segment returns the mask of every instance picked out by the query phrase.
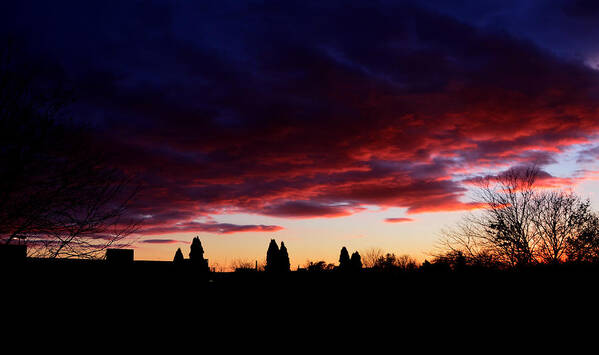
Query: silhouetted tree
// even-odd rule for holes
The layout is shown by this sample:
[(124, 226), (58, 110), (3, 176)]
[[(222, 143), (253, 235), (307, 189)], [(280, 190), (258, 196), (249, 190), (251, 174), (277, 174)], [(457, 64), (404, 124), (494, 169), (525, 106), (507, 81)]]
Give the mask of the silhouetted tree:
[(452, 271), (452, 267), (451, 266), (447, 260), (439, 259), (435, 259), (431, 266), (431, 271), (438, 272), (448, 272)]
[(534, 247), (539, 239), (534, 227), (533, 199), (535, 194), (534, 184), (538, 177), (539, 169), (533, 166), (524, 169), (516, 168), (511, 169), (495, 177), (488, 177), (480, 180), (476, 193), (478, 202), (484, 204), (483, 214), (477, 221), (478, 225), (484, 230), (482, 236), (488, 247), (492, 248), (503, 257), (505, 261), (512, 265), (525, 265), (534, 260)]
[(202, 247), (200, 239), (196, 236), (192, 241), (190, 248), (189, 259), (190, 257), (191, 262), (203, 261), (204, 259), (203, 255), (204, 253), (203, 247)]
[(454, 259), (453, 270), (458, 272), (465, 271), (467, 267), (467, 260), (465, 256), (461, 253), (458, 253)]
[(460, 251), (449, 251), (443, 254), (436, 255), (433, 260), (433, 263), (438, 265), (442, 264), (444, 265), (448, 265), (452, 270), (457, 271), (462, 271), (471, 264), (471, 260), (467, 257)]
[(333, 264), (327, 264), (326, 261), (322, 261), (314, 262), (308, 261), (305, 267), (307, 271), (315, 272), (326, 271), (331, 271), (335, 269), (335, 265)]
[(361, 253), (363, 265), (367, 268), (372, 268), (376, 265), (380, 258), (384, 256), (384, 253), (382, 249), (378, 248), (370, 248), (366, 250), (365, 250)]
[(197, 271), (206, 272), (210, 272), (207, 260), (203, 258), (204, 251), (200, 239), (196, 236), (192, 241), (190, 248), (190, 254), (189, 252), (190, 262)]
[(439, 260), (448, 261), (456, 256), (461, 256), (467, 265), (487, 266), (491, 263), (511, 267), (524, 266), (540, 262), (549, 263), (558, 263), (568, 260), (581, 260), (592, 254), (597, 254), (599, 243), (599, 218), (590, 208), (590, 202), (579, 197), (570, 192), (542, 189), (537, 188), (535, 183), (539, 176), (539, 168), (533, 167), (513, 168), (496, 176), (491, 176), (478, 180), (478, 188), (475, 193), (477, 202), (484, 208), (466, 216), (454, 229), (445, 231)]
[(399, 269), (397, 263), (397, 257), (392, 253), (386, 253), (386, 254), (378, 259), (373, 268), (382, 271), (394, 271)]
[(176, 264), (183, 264), (184, 262), (184, 257), (182, 252), (180, 248), (178, 248), (175, 254), (173, 261)]
[(567, 243), (567, 248), (566, 252), (568, 260), (574, 262), (599, 262), (599, 218), (595, 213), (584, 222), (583, 228), (581, 228), (576, 238), (568, 238)]
[(279, 264), (280, 259), (279, 254), (279, 248), (275, 240), (271, 238), (267, 252), (266, 260), (265, 271), (270, 272), (275, 272), (280, 269)]
[(346, 248), (347, 247), (342, 247), (340, 254), (339, 261), (339, 270), (345, 271), (349, 270), (350, 264), (350, 259), (349, 254)]
[[(534, 201), (534, 215), (533, 220), (539, 236), (539, 241), (535, 251), (541, 261), (552, 264), (560, 263), (566, 259), (574, 261), (590, 260), (588, 251), (592, 253), (597, 251), (596, 247), (599, 240), (599, 218), (590, 208), (590, 201), (582, 199), (571, 192), (555, 191), (545, 191), (536, 195)], [(587, 248), (594, 244), (596, 248)]]
[(0, 47), (0, 162), (0, 241), (7, 244), (16, 239), (23, 239), (27, 245), (29, 256), (93, 258), (102, 256), (109, 246), (123, 246), (127, 237), (138, 229), (136, 219), (127, 217), (130, 202), (137, 192), (130, 179), (121, 172), (108, 164), (103, 153), (95, 148), (94, 140), (88, 131), (69, 122), (64, 114), (73, 94), (53, 79), (39, 82), (44, 76), (24, 55), (15, 55), (16, 48), (5, 42)]
[(281, 242), (281, 246), (279, 252), (279, 265), (280, 271), (287, 272), (285, 271), (290, 271), (290, 262), (288, 252), (284, 242)]
[(452, 230), (444, 231), (444, 247), (443, 255), (448, 251), (461, 253), (469, 259), (474, 260), (480, 255), (490, 254), (495, 255), (498, 262), (511, 266), (526, 265), (534, 261), (534, 249), (540, 239), (535, 228), (533, 202), (535, 194), (534, 184), (538, 176), (539, 170), (535, 167), (511, 169), (496, 176), (490, 176), (479, 179), (476, 183), (475, 199), (483, 208), (475, 213), (469, 214)]
[(448, 259), (440, 258), (437, 255), (433, 260), (433, 262), (429, 262), (428, 260), (424, 260), (419, 269), (420, 271), (427, 272), (449, 272), (452, 270), (451, 266), (447, 260)]
[(418, 264), (416, 260), (412, 257), (404, 254), (405, 255), (401, 255), (396, 258), (396, 264), (398, 268), (402, 271), (413, 271), (417, 269), (418, 268)]
[(230, 268), (235, 271), (238, 272), (253, 271), (257, 271), (258, 269), (258, 262), (256, 261), (249, 260), (238, 258), (231, 260)]
[(357, 252), (352, 253), (350, 260), (350, 266), (353, 271), (358, 271), (362, 269), (362, 263), (360, 254), (356, 251)]
[(502, 268), (502, 263), (498, 260), (496, 255), (482, 252), (478, 253), (475, 257), (465, 254), (459, 250), (449, 250), (438, 254), (433, 258), (434, 263), (438, 264), (449, 265), (450, 268), (455, 271), (461, 271), (469, 269), (480, 270), (488, 270)]

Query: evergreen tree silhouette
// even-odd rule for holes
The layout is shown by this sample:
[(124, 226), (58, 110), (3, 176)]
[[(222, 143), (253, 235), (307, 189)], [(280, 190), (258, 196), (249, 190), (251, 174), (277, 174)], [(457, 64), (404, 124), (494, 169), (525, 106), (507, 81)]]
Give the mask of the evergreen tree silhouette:
[(348, 270), (350, 266), (350, 259), (349, 254), (345, 246), (341, 250), (340, 254), (339, 263), (339, 269), (342, 270)]
[(181, 264), (184, 262), (184, 258), (182, 252), (180, 248), (178, 248), (175, 254), (173, 261), (176, 264)]
[(194, 238), (190, 247), (190, 251), (189, 255), (191, 264), (202, 272), (209, 272), (208, 261), (203, 257), (204, 251), (200, 240), (198, 236), (194, 237)]
[(362, 269), (362, 265), (361, 258), (360, 254), (356, 251), (351, 255), (350, 264), (352, 270), (354, 271), (358, 271)]
[(284, 244), (284, 242), (281, 242), (281, 245), (279, 253), (279, 267), (281, 271), (290, 271), (290, 262), (287, 249)]
[(279, 262), (280, 258), (278, 245), (274, 239), (271, 239), (267, 252), (265, 271), (270, 272), (274, 272), (279, 270)]
[(196, 236), (193, 240), (190, 249), (189, 257), (192, 262), (197, 262), (202, 261), (204, 260), (203, 256), (204, 252), (200, 239)]

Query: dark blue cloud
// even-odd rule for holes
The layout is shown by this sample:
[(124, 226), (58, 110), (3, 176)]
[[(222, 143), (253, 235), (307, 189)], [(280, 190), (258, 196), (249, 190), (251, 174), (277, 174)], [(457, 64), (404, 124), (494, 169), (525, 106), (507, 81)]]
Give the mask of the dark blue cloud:
[(595, 0), (498, 0), (478, 1), (456, 0), (432, 0), (422, 4), (432, 10), (449, 15), (465, 23), (497, 32), (502, 31), (517, 37), (532, 41), (538, 46), (566, 58), (583, 60), (599, 55), (599, 44), (594, 40), (599, 34), (599, 8)]
[[(117, 166), (143, 176), (147, 188), (136, 207), (142, 215), (155, 216), (154, 231), (165, 231), (160, 223), (225, 232), (220, 226), (192, 223), (197, 217), (212, 213), (243, 212), (286, 217), (340, 216), (354, 213), (369, 204), (404, 207), (413, 212), (466, 209), (473, 207), (460, 201), (466, 189), (451, 176), (467, 174), (470, 167), (531, 162), (550, 164), (555, 154), (598, 134), (596, 119), (599, 76), (569, 49), (592, 56), (595, 44), (588, 35), (598, 31), (591, 2), (495, 1), (432, 1), (425, 4), (399, 1), (289, 1), (115, 2), (23, 2), (2, 5), (2, 31), (15, 34), (38, 59), (59, 65), (78, 93), (72, 116), (93, 125), (97, 142), (114, 155)], [(568, 48), (567, 41), (575, 37), (575, 46)]]

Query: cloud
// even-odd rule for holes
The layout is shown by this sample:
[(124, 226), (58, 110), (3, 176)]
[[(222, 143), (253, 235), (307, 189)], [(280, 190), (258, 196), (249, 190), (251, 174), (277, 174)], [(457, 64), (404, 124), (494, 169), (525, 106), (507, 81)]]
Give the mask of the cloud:
[[(599, 87), (597, 74), (579, 64), (563, 61), (531, 44), (503, 34), (488, 33), (421, 9), (406, 7), (400, 15), (372, 5), (359, 18), (339, 8), (342, 20), (335, 29), (323, 30), (301, 23), (268, 6), (252, 16), (267, 15), (290, 22), (271, 34), (259, 25), (238, 40), (253, 45), (238, 54), (253, 67), (240, 69), (231, 55), (208, 53), (203, 46), (175, 42), (171, 44), (187, 63), (196, 63), (187, 74), (210, 83), (210, 90), (167, 80), (158, 86), (129, 87), (114, 96), (115, 108), (147, 123), (113, 145), (125, 144), (132, 157), (122, 153), (123, 165), (144, 175), (157, 186), (149, 199), (167, 199), (170, 208), (189, 210), (198, 202), (208, 213), (219, 214), (231, 211), (289, 218), (341, 217), (356, 213), (368, 205), (408, 208), (408, 213), (469, 210), (479, 206), (462, 201), (466, 190), (453, 176), (483, 167), (530, 163), (547, 164), (554, 162), (557, 155), (597, 134), (595, 90)], [(193, 107), (179, 98), (163, 96), (162, 92), (183, 90), (198, 94)], [(127, 123), (110, 124), (110, 135), (124, 129), (128, 134)], [(267, 37), (273, 49), (265, 58), (262, 35)], [(298, 15), (307, 15), (313, 10), (303, 7)], [(224, 36), (238, 36), (226, 28)], [(353, 26), (364, 24), (358, 35)], [(131, 105), (138, 97), (143, 103)]]
[(595, 146), (590, 148), (582, 150), (583, 151), (578, 152), (577, 163), (591, 163), (596, 161), (599, 157), (599, 146)]
[[(539, 169), (535, 178), (535, 186), (541, 188), (559, 188), (568, 187), (574, 185), (585, 178), (584, 176), (566, 177), (556, 177), (546, 171)], [(526, 170), (530, 168), (529, 166), (514, 166), (507, 170), (502, 171), (494, 175), (476, 176), (463, 180), (463, 183), (470, 185), (478, 185), (486, 181), (497, 181), (500, 176), (505, 176), (506, 173), (513, 172), (520, 176), (525, 176)]]
[[(282, 226), (221, 224), (209, 219), (220, 214), (245, 213), (287, 218), (343, 217), (363, 211), (368, 206), (407, 208), (408, 214), (475, 209), (479, 205), (464, 201), (469, 181), (481, 171), (535, 163), (541, 166), (555, 163), (560, 155), (592, 140), (599, 132), (599, 73), (576, 61), (565, 60), (528, 41), (506, 33), (483, 29), (438, 12), (405, 3), (351, 2), (359, 8), (312, 2), (288, 3), (283, 7), (269, 1), (255, 7), (241, 1), (216, 6), (184, 4), (143, 9), (122, 4), (109, 27), (119, 29), (119, 36), (108, 36), (102, 15), (73, 26), (78, 16), (56, 18), (39, 15), (48, 31), (35, 31), (52, 55), (70, 63), (65, 69), (82, 90), (75, 117), (94, 117), (97, 140), (120, 168), (143, 179), (144, 188), (133, 210), (144, 219), (142, 234), (268, 232), (282, 230)], [(546, 175), (541, 180), (553, 186), (564, 186), (575, 181)], [(98, 2), (96, 12), (104, 15), (109, 9)], [(92, 47), (87, 38), (97, 38)], [(98, 60), (98, 51), (108, 60)]]
[(272, 205), (264, 208), (259, 213), (266, 215), (279, 217), (298, 218), (325, 217), (329, 218), (334, 217), (348, 216), (356, 212), (357, 207), (345, 206), (325, 205), (307, 201), (290, 201), (279, 204)]
[(411, 218), (409, 218), (401, 217), (399, 218), (386, 218), (385, 221), (387, 223), (394, 223), (411, 222), (415, 220)]
[(145, 240), (138, 241), (138, 243), (155, 244), (175, 244), (180, 243), (189, 244), (189, 242), (188, 241), (184, 241), (171, 239), (143, 239)]
[(179, 223), (175, 225), (167, 226), (162, 225), (153, 227), (145, 228), (137, 232), (139, 235), (156, 235), (176, 233), (201, 232), (219, 234), (229, 234), (243, 232), (274, 232), (282, 230), (284, 227), (273, 225), (240, 225), (225, 223), (211, 223), (189, 222)]

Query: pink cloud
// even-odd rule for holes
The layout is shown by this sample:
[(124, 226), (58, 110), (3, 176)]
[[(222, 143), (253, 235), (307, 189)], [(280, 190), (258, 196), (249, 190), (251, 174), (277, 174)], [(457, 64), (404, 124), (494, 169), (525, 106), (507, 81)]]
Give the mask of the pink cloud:
[(229, 234), (243, 232), (274, 232), (282, 230), (284, 227), (273, 225), (239, 225), (227, 223), (211, 223), (189, 222), (182, 223), (168, 226), (162, 225), (146, 228), (136, 232), (141, 235), (156, 235), (177, 233), (200, 232), (219, 234)]
[[(116, 111), (127, 117), (136, 117), (142, 123), (113, 121), (100, 142), (115, 154), (115, 161), (123, 170), (140, 175), (146, 185), (134, 209), (145, 221), (141, 234), (149, 235), (184, 232), (232, 233), (278, 231), (284, 227), (269, 225), (238, 225), (217, 223), (208, 219), (218, 214), (241, 213), (288, 218), (337, 218), (359, 213), (369, 206), (406, 208), (409, 215), (430, 212), (463, 211), (479, 208), (477, 203), (464, 202), (468, 188), (480, 170), (533, 163), (542, 166), (555, 163), (559, 155), (599, 136), (599, 73), (578, 63), (566, 61), (511, 36), (488, 33), (441, 16), (411, 9), (404, 12), (410, 19), (397, 19), (395, 30), (412, 39), (400, 53), (387, 40), (387, 32), (377, 33), (377, 26), (335, 49), (344, 55), (345, 61), (307, 43), (288, 42), (265, 58), (261, 42), (247, 48), (250, 63), (263, 63), (244, 72), (226, 61), (216, 60), (195, 68), (194, 74), (207, 81), (206, 88), (186, 87), (193, 100), (177, 100), (162, 93), (179, 91), (186, 81), (178, 80), (159, 90), (145, 86), (121, 88), (110, 101)], [(570, 186), (579, 180), (569, 177), (555, 177), (546, 173), (538, 179), (543, 186)], [(199, 63), (207, 59), (193, 51), (183, 50), (179, 53), (190, 63)], [(413, 22), (412, 17), (435, 28), (434, 32), (401, 24)], [(592, 148), (580, 154), (580, 162), (596, 158), (599, 150)], [(105, 84), (99, 76), (103, 88), (119, 87), (119, 81)], [(293, 86), (286, 80), (277, 80), (293, 72)], [(446, 41), (450, 34), (460, 41)], [(276, 40), (268, 45), (281, 46)]]
[(415, 220), (411, 218), (409, 218), (401, 217), (399, 218), (386, 218), (385, 221), (387, 223), (396, 223), (411, 222)]
[(188, 244), (190, 243), (188, 241), (184, 241), (171, 239), (143, 239), (145, 240), (138, 241), (138, 243), (155, 244), (175, 244), (179, 243)]

